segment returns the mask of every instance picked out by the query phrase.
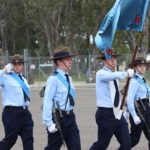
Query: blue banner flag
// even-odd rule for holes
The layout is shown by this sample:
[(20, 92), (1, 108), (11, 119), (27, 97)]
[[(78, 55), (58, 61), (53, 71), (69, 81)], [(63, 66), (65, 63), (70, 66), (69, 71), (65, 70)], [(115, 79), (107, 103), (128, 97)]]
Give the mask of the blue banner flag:
[(95, 41), (97, 48), (99, 48), (105, 55), (107, 59), (109, 59), (111, 58), (110, 53), (111, 48), (112, 50), (112, 44), (115, 34), (116, 30), (120, 30), (118, 29), (130, 31), (132, 30), (140, 32), (143, 30), (144, 22), (148, 7), (149, 3), (149, 0), (116, 0), (116, 1), (111, 9), (107, 14), (104, 19), (95, 37)]

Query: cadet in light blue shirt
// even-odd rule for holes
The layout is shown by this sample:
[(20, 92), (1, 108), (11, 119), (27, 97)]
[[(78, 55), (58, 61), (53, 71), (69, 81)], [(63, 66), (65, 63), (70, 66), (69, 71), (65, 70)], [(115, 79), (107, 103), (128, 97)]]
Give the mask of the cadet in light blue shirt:
[(129, 86), (127, 98), (127, 106), (130, 113), (130, 118), (129, 116), (131, 127), (130, 126), (131, 130), (130, 136), (131, 138), (131, 148), (135, 146), (139, 143), (142, 132), (142, 130), (145, 136), (148, 141), (148, 149), (150, 150), (150, 111), (149, 102), (150, 88), (148, 84), (146, 82), (144, 78), (144, 76), (146, 69), (146, 65), (149, 64), (145, 59), (144, 57), (138, 57), (135, 61), (135, 68), (136, 72), (135, 76), (131, 79)]
[(109, 145), (111, 139), (114, 134), (120, 145), (120, 150), (130, 150), (130, 140), (128, 128), (128, 125), (124, 117), (121, 112), (120, 118), (119, 116), (118, 118), (118, 113), (114, 111), (116, 110), (120, 111), (120, 95), (118, 87), (118, 80), (122, 80), (127, 78), (133, 76), (134, 72), (134, 70), (133, 69), (129, 69), (126, 71), (115, 71), (115, 69), (117, 65), (116, 57), (120, 55), (115, 54), (111, 49), (109, 55), (110, 55), (109, 59), (102, 53), (101, 55), (96, 58), (98, 59), (102, 59), (103, 61), (104, 67), (98, 71), (97, 70), (96, 77), (96, 102), (97, 106), (96, 117), (96, 121), (98, 128), (98, 137), (97, 141), (93, 143), (90, 149), (91, 150), (106, 150)]
[[(78, 128), (73, 110), (75, 104), (74, 100), (74, 85), (73, 85), (71, 76), (69, 76), (69, 72), (71, 71), (72, 65), (72, 57), (76, 55), (71, 54), (69, 48), (67, 47), (61, 47), (54, 50), (54, 57), (51, 59), (53, 60), (57, 67), (56, 71), (51, 75), (49, 77), (46, 83), (45, 93), (44, 93), (43, 114), (43, 123), (46, 127), (47, 131), (48, 143), (46, 147), (45, 146), (45, 150), (59, 150), (64, 142), (65, 142), (68, 149), (71, 150), (81, 150), (80, 137)], [(54, 116), (57, 115), (57, 117)]]
[[(60, 105), (61, 110), (70, 112), (69, 111), (73, 110), (73, 106), (71, 106), (69, 100), (66, 104), (66, 100), (68, 92), (68, 88), (66, 88), (66, 87), (57, 76), (57, 74), (60, 74), (64, 80), (66, 80), (65, 76), (65, 72), (62, 70), (58, 68), (55, 70), (57, 71), (53, 73), (55, 74), (50, 75), (47, 81), (46, 86), (44, 98), (44, 106), (46, 106), (43, 110), (43, 120), (44, 124), (48, 127), (53, 125), (54, 121), (53, 123), (52, 117), (52, 113), (50, 113), (50, 109), (52, 111), (53, 103), (53, 99), (55, 100), (55, 104), (56, 106), (56, 101), (58, 101)], [(69, 76), (71, 88), (74, 90), (74, 86), (72, 82), (72, 78)]]
[(12, 59), (11, 63), (6, 65), (4, 69), (0, 70), (0, 84), (2, 92), (2, 98), (3, 108), (2, 119), (5, 131), (5, 135), (4, 139), (0, 142), (0, 150), (10, 150), (16, 142), (16, 141), (19, 135), (20, 136), (22, 140), (24, 150), (33, 150), (33, 122), (31, 114), (28, 108), (28, 107), (30, 100), (30, 91), (28, 83), (26, 79), (22, 74), (24, 66), (24, 61), (21, 55), (17, 54), (15, 54), (12, 58)]

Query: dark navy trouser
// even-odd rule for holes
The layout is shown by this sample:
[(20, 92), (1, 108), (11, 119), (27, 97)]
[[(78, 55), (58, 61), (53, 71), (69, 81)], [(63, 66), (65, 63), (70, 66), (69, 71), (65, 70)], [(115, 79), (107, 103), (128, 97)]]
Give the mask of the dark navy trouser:
[(5, 136), (3, 140), (1, 141), (0, 142), (0, 150), (10, 150), (16, 142), (16, 141), (19, 135), (21, 137), (23, 145), (23, 150), (33, 150), (33, 122), (31, 114), (28, 109), (29, 108), (23, 109), (23, 107), (15, 107), (9, 106), (5, 108), (4, 109), (2, 115), (2, 121), (4, 126)]
[(130, 150), (130, 138), (128, 128), (128, 124), (122, 114), (122, 116), (120, 120), (117, 120), (114, 115), (113, 110), (112, 108), (107, 108), (99, 107), (96, 113), (96, 122), (98, 126), (98, 140), (95, 142), (93, 144), (90, 149), (91, 150), (106, 150), (109, 145), (111, 139), (114, 134), (120, 145), (120, 150)]
[[(150, 108), (148, 104), (148, 103), (144, 106), (146, 107), (146, 111), (145, 111), (142, 109), (140, 109), (143, 116), (144, 116), (145, 122), (144, 124), (143, 120), (140, 124), (136, 125), (135, 124), (132, 117), (130, 115), (131, 130), (130, 136), (131, 138), (131, 147), (133, 147), (139, 143), (142, 132), (142, 130), (145, 136), (148, 141), (148, 146), (149, 150), (150, 150), (150, 131), (149, 133), (148, 130), (149, 128), (149, 132), (150, 130)], [(146, 122), (147, 126), (146, 128), (145, 124)], [(148, 126), (148, 129), (147, 128)]]
[[(74, 113), (69, 114), (71, 115), (65, 115), (61, 121), (61, 128), (64, 139), (68, 150), (81, 150), (80, 137), (78, 128), (76, 122)], [(58, 131), (54, 133), (49, 133), (47, 130), (48, 138), (48, 143), (46, 148), (45, 146), (45, 150), (60, 150), (61, 146), (62, 146), (62, 142), (59, 131)]]

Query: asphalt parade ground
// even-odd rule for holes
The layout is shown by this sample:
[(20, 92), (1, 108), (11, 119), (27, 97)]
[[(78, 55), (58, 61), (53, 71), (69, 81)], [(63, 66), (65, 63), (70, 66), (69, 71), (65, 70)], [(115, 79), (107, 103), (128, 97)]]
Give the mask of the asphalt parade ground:
[[(88, 150), (94, 141), (96, 141), (97, 137), (97, 127), (95, 121), (96, 102), (95, 99), (95, 84), (80, 83), (76, 84), (75, 83), (76, 91), (76, 103), (74, 111), (76, 113), (76, 117), (77, 123), (79, 127), (81, 139), (81, 142), (82, 150)], [(37, 150), (43, 150), (47, 143), (47, 136), (45, 128), (42, 123), (42, 109), (41, 111), (42, 100), (39, 95), (39, 91), (41, 88), (41, 84), (37, 85), (35, 85), (31, 86), (31, 101), (29, 109), (31, 110), (32, 115), (34, 122), (34, 149)], [(131, 150), (148, 150), (148, 143), (145, 137), (142, 135), (141, 139), (138, 145), (134, 148)], [(120, 146), (119, 145), (115, 137), (113, 137), (107, 150), (116, 150)], [(22, 145), (22, 143), (19, 136), (18, 139), (12, 150), (23, 150)], [(0, 138), (1, 140), (4, 136), (4, 131), (2, 123), (2, 121), (0, 121)], [(67, 150), (67, 148), (63, 146), (61, 150)], [(2, 104), (0, 107), (0, 113), (2, 113)]]

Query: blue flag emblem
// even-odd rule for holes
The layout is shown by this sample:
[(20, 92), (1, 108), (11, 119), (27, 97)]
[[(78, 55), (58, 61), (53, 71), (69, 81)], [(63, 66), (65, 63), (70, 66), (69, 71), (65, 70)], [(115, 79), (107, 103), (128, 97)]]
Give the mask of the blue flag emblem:
[(149, 0), (125, 0), (127, 1), (122, 0), (121, 5), (121, 9), (120, 16), (118, 22), (117, 29), (127, 30), (128, 31), (132, 30), (140, 32), (142, 32), (144, 24), (144, 22), (147, 11), (149, 3)]

